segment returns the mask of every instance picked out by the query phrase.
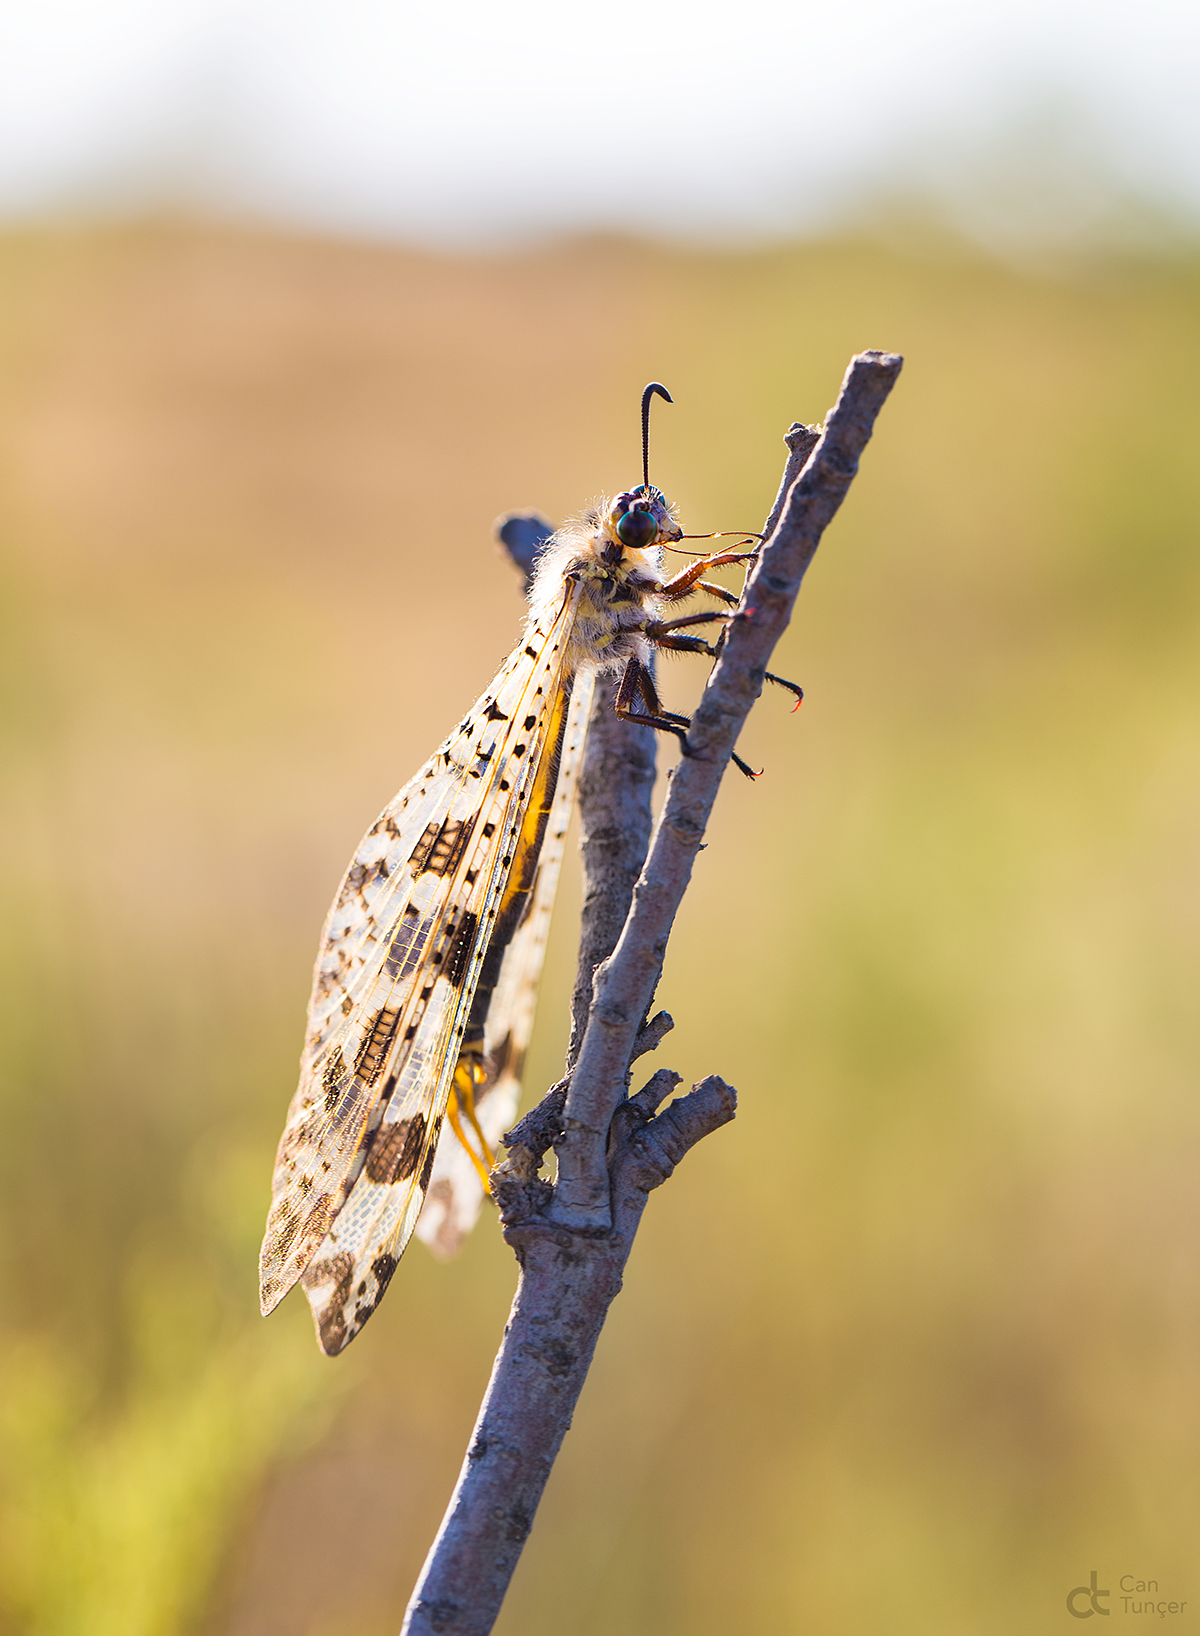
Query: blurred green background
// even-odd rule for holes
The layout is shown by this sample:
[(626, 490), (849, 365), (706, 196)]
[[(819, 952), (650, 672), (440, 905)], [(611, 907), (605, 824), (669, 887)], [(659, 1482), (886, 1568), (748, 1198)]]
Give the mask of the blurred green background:
[[(326, 905), (360, 832), (490, 678), (519, 629), (516, 579), (489, 543), (495, 513), (530, 504), (557, 518), (637, 478), (637, 393), (657, 376), (677, 399), (655, 416), (652, 472), (695, 531), (759, 525), (776, 491), (788, 423), (824, 417), (853, 351), (891, 347), (908, 360), (847, 503), (818, 554), (776, 666), (806, 685), (804, 710), (764, 696), (740, 745), (765, 778), (726, 781), (659, 993), (678, 1023), (653, 1064), (735, 1083), (741, 1112), (655, 1196), (499, 1627), (503, 1633), (990, 1632), (1060, 1630), (1072, 1586), (1152, 1577), (1198, 1626), (1197, 950), (1200, 931), (1198, 616), (1200, 261), (1184, 255), (1014, 268), (946, 239), (841, 240), (752, 253), (677, 253), (608, 237), (476, 259), (159, 221), (121, 228), (9, 230), (0, 239), (0, 562), (3, 576), (4, 964), (0, 1630), (66, 1636), (367, 1636), (394, 1630), (457, 1473), (515, 1281), (491, 1217), (455, 1263), (435, 1264), (414, 1244), (378, 1316), (342, 1360), (321, 1359), (300, 1297), (261, 1322), (254, 1278), (273, 1152), (293, 1083), (312, 958)], [(540, 1092), (562, 1063), (578, 883), (565, 882), (528, 1087)], [(682, 658), (666, 677), (671, 700), (695, 699), (703, 669)]]

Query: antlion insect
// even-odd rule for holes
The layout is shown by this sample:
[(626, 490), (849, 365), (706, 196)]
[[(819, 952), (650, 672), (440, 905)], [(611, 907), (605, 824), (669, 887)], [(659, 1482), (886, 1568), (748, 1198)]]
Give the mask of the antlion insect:
[(715, 551), (666, 579), (661, 554), (684, 539), (671, 504), (648, 480), (648, 416), (653, 395), (673, 401), (657, 381), (642, 396), (643, 485), (593, 507), (550, 537), (536, 567), (523, 639), (484, 694), (434, 756), (391, 802), (358, 847), (327, 918), (315, 971), (300, 1077), (280, 1143), (260, 1267), (264, 1315), (299, 1281), (312, 1307), (321, 1348), (340, 1353), (376, 1308), (413, 1230), (434, 1248), (453, 1249), (479, 1213), (497, 1140), (513, 1120), (595, 674), (620, 670), (617, 715), (678, 736), (686, 754), (689, 719), (662, 709), (650, 667), (653, 648), (717, 655), (720, 647), (680, 631), (731, 617), (713, 610), (671, 617), (674, 607), (700, 590), (733, 605), (738, 597), (701, 577), (710, 567), (750, 561), (755, 549)]

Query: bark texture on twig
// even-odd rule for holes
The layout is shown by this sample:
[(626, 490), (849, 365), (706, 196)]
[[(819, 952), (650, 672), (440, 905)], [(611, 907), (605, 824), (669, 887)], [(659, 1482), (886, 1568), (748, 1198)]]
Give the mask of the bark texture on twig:
[(403, 1629), (406, 1636), (487, 1636), (493, 1625), (584, 1382), (608, 1308), (621, 1287), (622, 1274), (649, 1192), (665, 1180), (694, 1144), (733, 1118), (737, 1099), (732, 1088), (712, 1076), (656, 1116), (655, 1109), (679, 1080), (670, 1074), (655, 1076), (613, 1149), (614, 1224), (610, 1232), (588, 1237), (554, 1225), (542, 1214), (522, 1215), (519, 1189), (500, 1188), (505, 1238), (518, 1256), (520, 1278), (506, 1330), (452, 1500), (411, 1601)]
[[(585, 845), (585, 925), (575, 997), (575, 1028), (569, 1074), (508, 1135), (509, 1158), (493, 1175), (506, 1240), (516, 1252), (521, 1274), (506, 1331), (454, 1494), (407, 1611), (404, 1636), (485, 1636), (492, 1628), (577, 1401), (609, 1306), (616, 1295), (646, 1199), (697, 1142), (735, 1117), (736, 1093), (713, 1076), (664, 1108), (680, 1077), (660, 1069), (635, 1096), (626, 1097), (630, 1063), (655, 1047), (672, 1024), (665, 1012), (645, 1021), (661, 968), (668, 936), (718, 785), (745, 716), (761, 690), (766, 660), (787, 623), (799, 584), (824, 528), (841, 502), (901, 362), (894, 354), (867, 353), (853, 360), (824, 434), (797, 425), (787, 434), (790, 456), (762, 550), (697, 713), (643, 870), (652, 770), (633, 735), (644, 732), (600, 714), (605, 688), (600, 688), (581, 788)], [(552, 1144), (558, 1146), (559, 1174), (553, 1185), (538, 1173)], [(573, 1056), (584, 1016), (582, 1050)]]
[(557, 1145), (559, 1172), (550, 1214), (560, 1223), (603, 1231), (611, 1221), (610, 1187), (605, 1151), (609, 1123), (623, 1092), (630, 1051), (661, 973), (668, 935), (700, 847), (717, 788), (747, 714), (761, 692), (767, 660), (789, 620), (799, 586), (823, 532), (843, 500), (879, 412), (898, 375), (902, 360), (895, 354), (867, 352), (853, 359), (826, 427), (776, 513), (777, 519), (749, 576), (742, 601), (692, 721), (685, 754), (676, 769), (645, 868), (635, 888), (633, 907), (613, 956), (595, 975), (596, 996), (566, 1101), (563, 1134)]
[(612, 954), (628, 914), (634, 887), (645, 861), (653, 823), (651, 800), (657, 765), (657, 744), (654, 730), (621, 720), (615, 713), (617, 677), (598, 677), (579, 781), (583, 899), (577, 973), (572, 999), (572, 1020), (566, 1072), (572, 1071), (585, 1033), (596, 968)]

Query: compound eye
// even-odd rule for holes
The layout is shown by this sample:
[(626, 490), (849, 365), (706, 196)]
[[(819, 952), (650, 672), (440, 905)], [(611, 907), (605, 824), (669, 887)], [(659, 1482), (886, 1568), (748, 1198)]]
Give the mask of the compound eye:
[(657, 539), (659, 531), (658, 525), (653, 516), (646, 510), (630, 510), (618, 520), (616, 527), (616, 533), (622, 544), (629, 549), (642, 550), (654, 544)]

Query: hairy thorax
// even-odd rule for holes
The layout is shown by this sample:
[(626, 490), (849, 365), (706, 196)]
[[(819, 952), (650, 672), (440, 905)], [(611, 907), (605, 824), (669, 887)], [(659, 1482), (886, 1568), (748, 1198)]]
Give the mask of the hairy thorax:
[[(658, 594), (664, 583), (661, 546), (657, 543), (644, 549), (629, 548), (617, 537), (612, 520), (613, 503), (605, 498), (555, 532), (539, 560), (531, 593), (531, 620), (577, 590), (578, 600), (567, 659), (567, 671), (593, 670), (601, 673), (618, 669), (632, 656), (648, 664), (652, 648), (643, 633), (646, 626), (660, 617), (663, 605)], [(672, 510), (664, 501), (660, 537), (677, 540), (681, 534)]]

